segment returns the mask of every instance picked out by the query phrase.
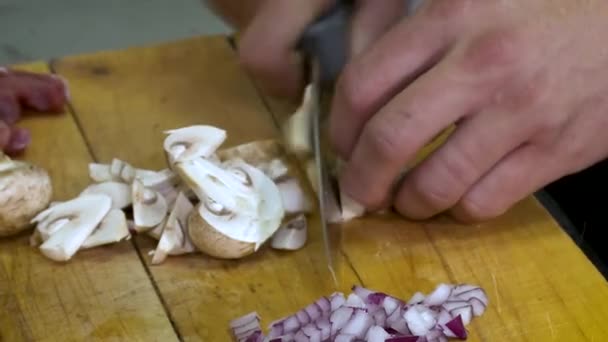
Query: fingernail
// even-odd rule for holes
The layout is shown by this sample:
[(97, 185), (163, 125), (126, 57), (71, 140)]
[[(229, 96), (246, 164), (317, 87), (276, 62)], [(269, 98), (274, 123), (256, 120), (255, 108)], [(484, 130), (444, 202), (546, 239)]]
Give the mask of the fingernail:
[(0, 120), (4, 121), (6, 124), (11, 125), (15, 123), (19, 117), (19, 109), (17, 105), (14, 101), (6, 101), (0, 100)]
[(8, 146), (8, 150), (11, 152), (18, 152), (23, 150), (29, 145), (31, 141), (31, 137), (30, 132), (26, 130), (21, 128), (13, 129)]

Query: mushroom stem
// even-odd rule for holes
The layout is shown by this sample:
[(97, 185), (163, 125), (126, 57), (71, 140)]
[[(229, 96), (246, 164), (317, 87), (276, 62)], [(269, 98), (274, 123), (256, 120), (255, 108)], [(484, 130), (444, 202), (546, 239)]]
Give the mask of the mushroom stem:
[(271, 244), (272, 248), (282, 250), (297, 250), (301, 248), (305, 245), (307, 238), (307, 222), (306, 218), (302, 213), (294, 218), (291, 219), (281, 226), (273, 236)]

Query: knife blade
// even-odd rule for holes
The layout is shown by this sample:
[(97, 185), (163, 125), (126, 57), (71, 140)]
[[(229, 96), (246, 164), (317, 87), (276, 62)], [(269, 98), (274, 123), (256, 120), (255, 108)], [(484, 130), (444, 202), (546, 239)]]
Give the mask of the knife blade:
[(340, 252), (340, 229), (330, 229), (330, 222), (336, 222), (341, 216), (341, 211), (336, 180), (329, 169), (329, 161), (331, 152), (326, 146), (325, 123), (329, 115), (329, 107), (333, 90), (333, 85), (346, 60), (347, 48), (347, 25), (351, 10), (351, 1), (336, 1), (335, 5), (325, 13), (306, 30), (300, 42), (300, 47), (305, 54), (309, 62), (309, 82), (312, 87), (311, 96), (316, 105), (316, 110), (312, 113), (311, 138), (316, 168), (317, 191), (320, 221), (324, 243), (324, 249), (327, 261), (327, 265), (335, 285), (339, 287), (337, 258)]

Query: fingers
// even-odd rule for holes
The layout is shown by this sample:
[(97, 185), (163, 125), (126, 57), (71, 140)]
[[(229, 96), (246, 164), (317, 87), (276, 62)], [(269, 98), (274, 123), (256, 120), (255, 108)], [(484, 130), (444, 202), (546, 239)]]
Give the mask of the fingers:
[(0, 150), (5, 151), (5, 150), (9, 144), (11, 136), (11, 128), (4, 121), (0, 120)]
[(385, 0), (381, 1), (373, 0), (359, 0), (352, 19), (350, 57), (350, 59), (364, 51), (378, 39), (382, 35), (405, 16), (407, 11), (406, 1), (400, 0)]
[(357, 140), (369, 118), (377, 112), (391, 98), (423, 72), (433, 66), (437, 59), (445, 50), (450, 40), (449, 20), (439, 21), (429, 19), (422, 16), (414, 16), (397, 24), (373, 44), (368, 50), (349, 62), (337, 83), (330, 119), (330, 135), (332, 144), (339, 155), (345, 159), (349, 159)]
[(238, 44), (239, 58), (245, 67), (266, 91), (274, 95), (296, 98), (301, 94), (303, 78), (299, 56), (295, 50), (298, 41), (307, 26), (312, 22), (332, 4), (332, 0), (266, 0), (260, 7), (258, 13), (244, 32)]
[(563, 171), (563, 167), (554, 163), (552, 157), (538, 145), (524, 145), (511, 153), (499, 163), (473, 186), (451, 211), (452, 215), (459, 220), (467, 222), (486, 220), (501, 215), (508, 210), (511, 206), (547, 184)]
[(3, 114), (8, 122), (14, 122), (19, 117), (15, 115), (15, 103), (22, 105), (31, 109), (43, 112), (61, 112), (67, 100), (67, 87), (64, 81), (57, 77), (52, 75), (46, 75), (20, 71), (10, 71), (0, 76), (0, 112), (9, 114)]
[(392, 100), (367, 122), (343, 171), (340, 184), (346, 193), (367, 207), (373, 209), (387, 201), (394, 183), (405, 166), (416, 154), (423, 147), (446, 128), (467, 114), (476, 110), (483, 95), (472, 96), (472, 87), (458, 81), (453, 77), (447, 76), (451, 69), (448, 64), (441, 64), (420, 78)]
[(20, 105), (18, 100), (16, 96), (11, 89), (4, 89), (0, 88), (0, 120), (9, 125), (14, 124), (19, 119), (21, 111)]
[(31, 137), (29, 131), (21, 128), (11, 128), (11, 135), (8, 143), (4, 149), (7, 154), (12, 156), (20, 153), (24, 151), (31, 142)]
[(507, 154), (518, 147), (531, 133), (532, 127), (521, 122), (521, 118), (526, 119), (525, 115), (517, 116), (508, 111), (489, 110), (472, 116), (461, 123), (443, 145), (419, 165), (407, 174), (395, 198), (395, 207), (404, 216), (415, 219), (426, 219), (446, 210), (456, 204), (469, 189), (475, 183), (498, 162)]

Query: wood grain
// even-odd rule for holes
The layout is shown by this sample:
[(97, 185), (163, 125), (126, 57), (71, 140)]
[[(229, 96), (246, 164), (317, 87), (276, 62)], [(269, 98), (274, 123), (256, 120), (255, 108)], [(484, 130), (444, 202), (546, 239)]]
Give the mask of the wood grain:
[[(176, 336), (148, 277), (131, 242), (126, 242), (105, 248), (98, 248), (79, 253), (69, 263), (59, 264), (43, 257), (37, 249), (29, 246), (29, 232), (17, 237), (0, 240), (0, 335), (0, 341), (31, 341), (160, 340), (167, 341), (176, 340)], [(87, 164), (92, 161), (84, 141), (72, 116), (68, 112), (58, 115), (27, 115), (20, 125), (31, 130), (34, 143), (21, 158), (45, 167), (51, 175), (55, 189), (54, 200), (67, 200), (77, 195), (88, 183), (88, 173)], [(47, 64), (37, 63), (16, 68), (43, 73), (48, 72)]]
[[(280, 136), (272, 119), (251, 83), (240, 68), (225, 38), (213, 37), (181, 41), (157, 47), (147, 47), (66, 58), (55, 62), (55, 70), (73, 84), (74, 110), (95, 155), (102, 161), (118, 156), (139, 167), (160, 168), (166, 167), (162, 146), (164, 130), (196, 124), (210, 124), (226, 129), (228, 134), (227, 146)], [(313, 223), (307, 246), (298, 252), (277, 252), (267, 248), (251, 257), (238, 261), (218, 261), (200, 254), (168, 258), (164, 264), (149, 267), (182, 337), (186, 340), (228, 341), (228, 320), (255, 310), (262, 315), (266, 324), (278, 317), (289, 313), (335, 290), (325, 263), (319, 226)], [(355, 274), (343, 260), (338, 260), (343, 289), (357, 282)], [(151, 238), (141, 237), (137, 241), (144, 255), (156, 246)], [(311, 222), (319, 220), (314, 216)]]

